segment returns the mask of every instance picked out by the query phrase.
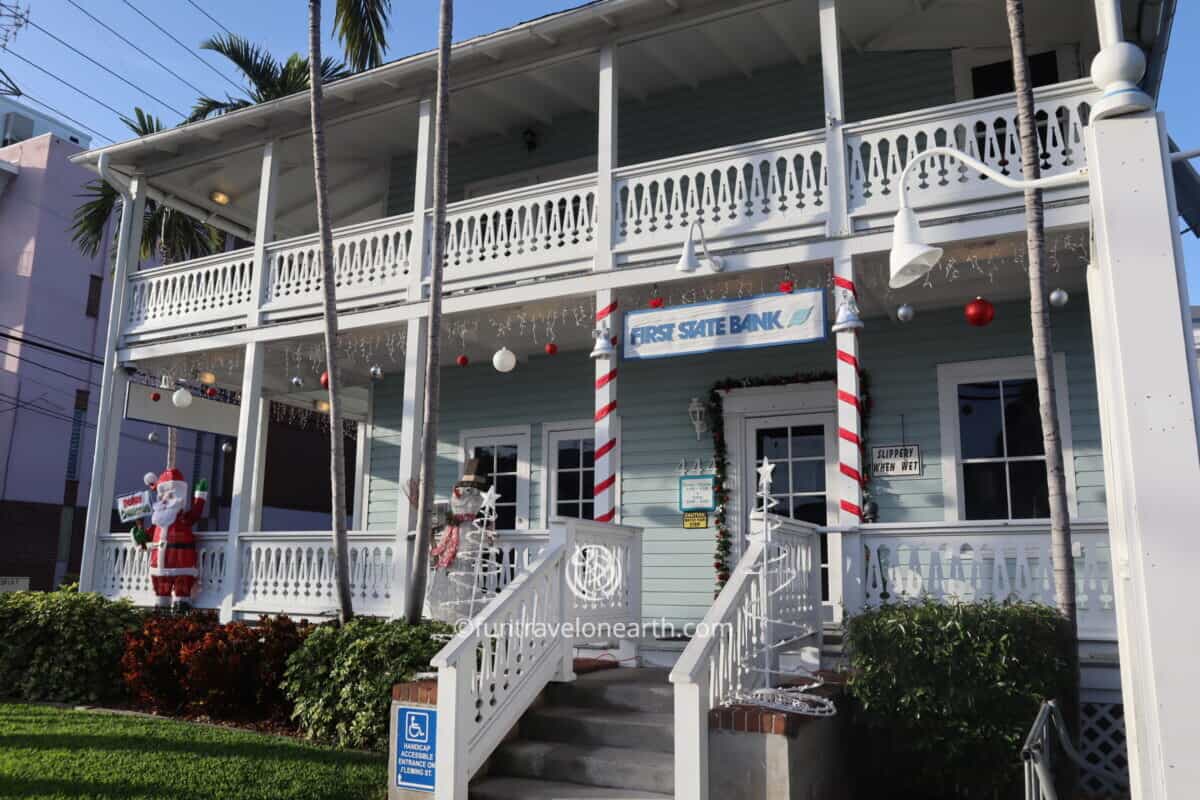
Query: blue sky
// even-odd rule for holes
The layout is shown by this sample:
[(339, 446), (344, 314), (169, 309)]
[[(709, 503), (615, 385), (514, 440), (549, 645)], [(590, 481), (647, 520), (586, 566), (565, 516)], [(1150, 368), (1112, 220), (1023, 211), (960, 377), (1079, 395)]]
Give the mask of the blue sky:
[[(193, 45), (222, 30), (195, 7), (200, 6), (223, 25), (267, 47), (280, 58), (305, 47), (307, 32), (307, 4), (301, 0), (193, 0), (124, 0), (74, 0), (194, 85), (215, 96), (234, 91), (231, 85), (155, 29), (133, 9), (139, 9), (181, 41)], [(92, 22), (68, 0), (20, 0), (30, 5), (32, 21), (176, 109), (189, 111), (197, 93)], [(1183, 149), (1200, 148), (1200, 106), (1194, 100), (1193, 77), (1200, 65), (1200, 3), (1179, 2), (1160, 105), (1166, 113), (1171, 134)], [(93, 97), (123, 112), (138, 105), (160, 116), (167, 125), (179, 122), (179, 115), (95, 67), (37, 28), (27, 27), (18, 34), (10, 49), (87, 91)], [(113, 139), (128, 138), (111, 111), (64, 86), (7, 53), (0, 51), (0, 65), (25, 92)], [(455, 38), (462, 39), (577, 5), (575, 0), (457, 0)], [(390, 58), (431, 48), (435, 42), (438, 0), (394, 0), (395, 11), (390, 36)], [(1189, 234), (1185, 238), (1185, 256), (1189, 269), (1189, 291), (1193, 302), (1200, 304), (1200, 241)], [(336, 56), (341, 51), (331, 37), (333, 0), (324, 0), (326, 51)], [(232, 79), (238, 76), (219, 57), (205, 53), (200, 56)]]

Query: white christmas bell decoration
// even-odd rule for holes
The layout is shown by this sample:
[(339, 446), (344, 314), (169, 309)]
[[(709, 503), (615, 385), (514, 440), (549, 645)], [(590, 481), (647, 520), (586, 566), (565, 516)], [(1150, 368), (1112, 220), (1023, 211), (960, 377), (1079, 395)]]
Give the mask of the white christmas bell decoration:
[(896, 314), (899, 321), (906, 323), (912, 321), (915, 315), (915, 309), (909, 304), (905, 303), (898, 307)]
[(499, 350), (494, 353), (492, 360), (493, 365), (496, 370), (502, 373), (507, 373), (512, 371), (516, 365), (516, 357), (513, 352), (502, 346)]
[(193, 397), (190, 391), (184, 387), (180, 387), (173, 393), (171, 398), (174, 406), (181, 409), (186, 409), (193, 403)]
[(612, 343), (610, 334), (607, 329), (598, 329), (594, 331), (595, 341), (594, 347), (590, 354), (591, 359), (612, 358), (615, 354), (615, 349)]
[[(147, 441), (153, 444), (158, 441), (159, 437), (156, 431), (150, 431), (147, 435)], [(151, 476), (151, 474), (147, 472), (147, 476)]]
[[(147, 487), (151, 487), (158, 481), (158, 476), (153, 472), (147, 472), (143, 477), (143, 481)], [(155, 435), (154, 432), (151, 432), (151, 435)]]
[(292, 386), (298, 389), (303, 387), (303, 380), (299, 375), (293, 376), (290, 380)]
[(369, 367), (369, 372), (371, 379), (377, 381), (382, 379), (384, 375), (381, 367), (376, 364)]
[(835, 322), (831, 329), (835, 333), (839, 333), (860, 330), (863, 328), (863, 323), (859, 315), (856, 303), (852, 299), (848, 299), (838, 305)]
[(1049, 294), (1049, 301), (1052, 306), (1058, 308), (1064, 307), (1069, 302), (1069, 294), (1064, 290), (1060, 288), (1057, 288)]

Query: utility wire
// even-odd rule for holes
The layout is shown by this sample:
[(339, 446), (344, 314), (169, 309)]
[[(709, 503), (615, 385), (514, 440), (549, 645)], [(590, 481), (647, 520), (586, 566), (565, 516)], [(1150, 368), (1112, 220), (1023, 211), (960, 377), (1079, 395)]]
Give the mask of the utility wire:
[(50, 372), (69, 378), (78, 382), (101, 388), (101, 384), (88, 378), (81, 377), (46, 365), (40, 362), (34, 360), (25, 355), (20, 355), (9, 352), (3, 352), (0, 356), (6, 356), (29, 364)]
[(109, 105), (55, 74), (15, 52), (10, 48), (5, 48), (5, 52), (19, 59), (25, 63), (57, 81), (115, 114), (120, 118), (126, 117), (124, 113)]
[(0, 323), (0, 328), (3, 328), (27, 339), (38, 341), (63, 348), (81, 356), (85, 359), (90, 360), (98, 357), (93, 353), (78, 347), (71, 345), (43, 336), (31, 333), (15, 327)]
[(140, 16), (182, 48), (196, 59), (231, 85), (240, 92), (244, 91), (244, 87), (239, 85), (220, 71), (214, 67), (202, 58), (193, 50), (161, 26), (151, 18), (131, 3), (130, 0), (122, 0), (122, 2), (133, 10)]
[(186, 118), (187, 114), (177, 109), (165, 101), (124, 77), (46, 29), (31, 20), (28, 24), (91, 63), (162, 106), (168, 109), (182, 118)]
[[(110, 143), (114, 143), (115, 140), (52, 106), (22, 91), (21, 97), (42, 106), (56, 115), (67, 120), (98, 137)], [(16, 56), (10, 49), (5, 51)]]
[(202, 14), (232, 37), (234, 34), (229, 29), (193, 0), (187, 0), (189, 4), (198, 10)]
[(103, 21), (88, 11), (84, 7), (74, 0), (68, 0), (69, 3), (97, 24), (107, 30), (127, 45), (135, 50), (146, 58), (202, 96), (207, 93), (158, 60)]
[(61, 355), (90, 363), (99, 366), (103, 366), (104, 361), (93, 356), (85, 356), (77, 353), (73, 353), (66, 349), (59, 347), (34, 341), (23, 336), (0, 331), (0, 338), (10, 340), (33, 347), (43, 349)]

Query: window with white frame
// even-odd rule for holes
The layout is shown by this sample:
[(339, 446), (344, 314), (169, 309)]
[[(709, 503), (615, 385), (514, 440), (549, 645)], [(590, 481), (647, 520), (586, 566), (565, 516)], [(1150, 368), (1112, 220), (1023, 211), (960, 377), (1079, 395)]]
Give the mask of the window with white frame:
[(594, 519), (593, 491), (595, 482), (594, 471), (594, 428), (587, 426), (557, 427), (549, 423), (544, 430), (545, 437), (547, 481), (546, 492), (547, 518), (555, 516), (569, 518)]
[(487, 486), (495, 486), (498, 495), (496, 527), (499, 531), (528, 528), (529, 511), (530, 433), (528, 426), (522, 427), (464, 431), (461, 437), (462, 465), (474, 458), (477, 462), (477, 474)]
[[(969, 520), (1048, 519), (1049, 515), (1046, 468), (1036, 382), (1031, 358), (1014, 358), (940, 365), (938, 369), (943, 458), (943, 479), (946, 489), (946, 504), (948, 517)], [(1064, 359), (1056, 355), (1058, 407), (1070, 506), (1074, 507), (1074, 481)]]

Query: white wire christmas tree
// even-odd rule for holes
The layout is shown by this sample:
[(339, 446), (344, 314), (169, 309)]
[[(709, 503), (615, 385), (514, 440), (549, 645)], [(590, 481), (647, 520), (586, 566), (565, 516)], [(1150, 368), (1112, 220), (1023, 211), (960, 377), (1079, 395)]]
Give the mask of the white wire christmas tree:
[[(473, 618), (499, 590), (503, 564), (502, 552), (496, 545), (496, 504), (500, 497), (492, 485), (482, 497), (482, 503), (469, 528), (458, 531), (459, 540), (454, 558), (444, 571), (444, 578), (436, 578), (430, 582), (430, 603), (435, 619), (452, 622)], [(448, 530), (441, 535), (451, 535)]]
[[(809, 637), (813, 632), (802, 622), (792, 619), (779, 619), (771, 612), (776, 605), (775, 599), (799, 581), (806, 581), (808, 576), (801, 573), (785, 549), (774, 545), (774, 533), (782, 524), (771, 511), (780, 503), (770, 494), (775, 466), (765, 456), (758, 470), (758, 509), (761, 513), (759, 532), (751, 538), (763, 541), (764, 546), (762, 559), (755, 574), (759, 583), (759, 607), (754, 613), (754, 620), (759, 624), (761, 648), (753, 654), (751, 670), (763, 674), (763, 688), (740, 693), (730, 700), (735, 704), (751, 704), (784, 711), (814, 716), (830, 716), (837, 713), (832, 700), (809, 693), (823, 684), (821, 680), (807, 670), (783, 671), (778, 668), (779, 651)], [(774, 687), (776, 675), (787, 679), (805, 678), (813, 681), (804, 686)], [(780, 635), (780, 629), (791, 629), (790, 635)], [(811, 567), (816, 568), (815, 552)]]

